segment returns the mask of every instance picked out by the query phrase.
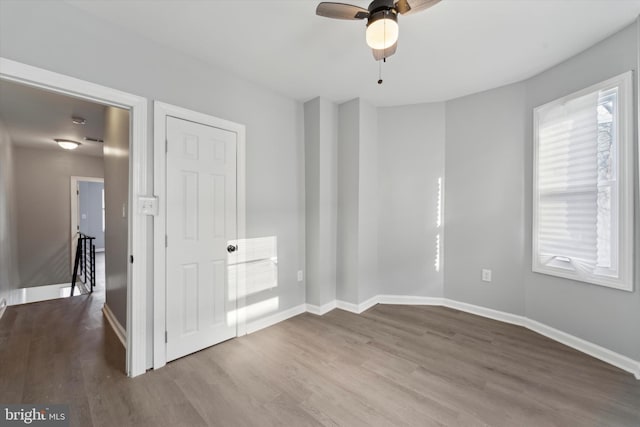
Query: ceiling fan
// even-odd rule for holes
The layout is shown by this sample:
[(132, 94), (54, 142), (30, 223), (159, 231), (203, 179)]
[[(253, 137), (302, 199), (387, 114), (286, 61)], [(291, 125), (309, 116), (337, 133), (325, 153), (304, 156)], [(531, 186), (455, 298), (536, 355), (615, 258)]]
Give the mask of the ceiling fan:
[(373, 54), (376, 61), (384, 60), (396, 52), (399, 32), (398, 21), (398, 14), (406, 15), (425, 10), (437, 4), (440, 0), (375, 0), (370, 3), (367, 10), (358, 6), (343, 3), (323, 2), (318, 5), (316, 11), (316, 15), (335, 19), (352, 20), (367, 20), (366, 40), (368, 45), (372, 48)]

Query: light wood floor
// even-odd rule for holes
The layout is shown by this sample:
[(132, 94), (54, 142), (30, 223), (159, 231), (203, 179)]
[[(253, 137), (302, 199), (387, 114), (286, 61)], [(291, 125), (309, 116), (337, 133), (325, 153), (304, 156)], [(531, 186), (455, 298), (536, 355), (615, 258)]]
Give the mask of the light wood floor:
[(440, 425), (463, 426), (640, 426), (640, 383), (631, 375), (525, 329), (441, 307), (416, 307), (379, 305), (358, 316), (338, 309), (321, 317), (304, 314), (246, 337), (235, 339), (171, 363), (164, 368), (131, 380), (123, 375), (124, 351), (100, 313), (103, 300), (103, 293), (11, 307), (0, 321), (0, 403), (70, 403), (73, 426), (293, 426), (320, 425), (369, 426), (419, 426)]

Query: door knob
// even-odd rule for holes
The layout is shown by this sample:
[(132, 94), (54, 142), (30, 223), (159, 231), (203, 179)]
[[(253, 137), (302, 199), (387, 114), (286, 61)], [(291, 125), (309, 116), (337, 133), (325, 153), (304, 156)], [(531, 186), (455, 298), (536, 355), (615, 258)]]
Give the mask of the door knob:
[(227, 251), (230, 253), (232, 253), (236, 251), (237, 250), (237, 246), (233, 245), (228, 245), (227, 247)]

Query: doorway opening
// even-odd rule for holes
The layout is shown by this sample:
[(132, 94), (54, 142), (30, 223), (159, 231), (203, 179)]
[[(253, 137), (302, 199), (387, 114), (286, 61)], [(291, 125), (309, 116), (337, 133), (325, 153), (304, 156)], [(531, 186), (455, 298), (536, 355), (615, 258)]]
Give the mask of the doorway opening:
[[(3, 271), (0, 280), (0, 301), (6, 301), (12, 291), (24, 281), (21, 264), (18, 260), (23, 242), (20, 231), (14, 236), (12, 225), (26, 222), (21, 213), (25, 212), (40, 220), (36, 227), (53, 220), (50, 206), (58, 202), (63, 204), (68, 215), (64, 224), (59, 227), (64, 235), (54, 257), (50, 257), (53, 268), (33, 268), (37, 275), (52, 271), (68, 278), (71, 265), (70, 201), (70, 175), (99, 177), (95, 163), (103, 160), (90, 160), (88, 150), (98, 147), (102, 156), (113, 159), (110, 167), (105, 159), (102, 176), (105, 180), (104, 228), (105, 232), (105, 271), (116, 270), (117, 286), (111, 294), (107, 291), (103, 313), (126, 347), (126, 371), (129, 376), (135, 376), (145, 372), (151, 361), (147, 359), (147, 323), (147, 233), (150, 217), (138, 212), (138, 199), (132, 195), (143, 197), (148, 194), (147, 181), (146, 100), (140, 97), (6, 59), (0, 57), (0, 84), (11, 84), (30, 91), (39, 91), (41, 96), (65, 97), (77, 102), (93, 103), (102, 109), (100, 116), (118, 128), (109, 135), (105, 126), (105, 136), (88, 134), (80, 136), (48, 135), (32, 139), (35, 144), (48, 144), (49, 155), (63, 153), (64, 160), (50, 160), (51, 166), (69, 167), (72, 162), (70, 155), (61, 149), (73, 145), (77, 153), (84, 151), (85, 168), (66, 176), (65, 195), (56, 195), (57, 185), (43, 172), (30, 160), (25, 167), (14, 167), (13, 156), (12, 139), (20, 139), (4, 129), (1, 136), (0, 159), (2, 175), (0, 182), (4, 190), (0, 199), (0, 231), (2, 247), (0, 262)], [(15, 183), (36, 181), (36, 185), (41, 192), (36, 200), (37, 208), (17, 209)], [(71, 111), (67, 111), (73, 124), (82, 126), (83, 117), (78, 117)], [(46, 150), (29, 146), (35, 157), (43, 157)], [(37, 235), (42, 246), (51, 238), (45, 231)], [(32, 104), (26, 111), (31, 113), (31, 119), (40, 115)], [(26, 178), (15, 179), (15, 174), (22, 170), (27, 174)], [(35, 257), (25, 257), (27, 266), (34, 265)], [(11, 105), (13, 110), (21, 108), (20, 103)], [(68, 140), (58, 145), (52, 139)], [(110, 309), (109, 304), (114, 304), (118, 309)], [(64, 129), (57, 128), (57, 133), (63, 133)], [(108, 142), (117, 140), (118, 144), (113, 145)], [(38, 283), (30, 279), (29, 284)]]
[(70, 256), (72, 272), (72, 278), (71, 295), (76, 291), (76, 284), (81, 292), (91, 292), (95, 289), (104, 289), (106, 277), (105, 258), (106, 204), (104, 178), (82, 177), (72, 176), (70, 190), (71, 222), (70, 226), (71, 246)]

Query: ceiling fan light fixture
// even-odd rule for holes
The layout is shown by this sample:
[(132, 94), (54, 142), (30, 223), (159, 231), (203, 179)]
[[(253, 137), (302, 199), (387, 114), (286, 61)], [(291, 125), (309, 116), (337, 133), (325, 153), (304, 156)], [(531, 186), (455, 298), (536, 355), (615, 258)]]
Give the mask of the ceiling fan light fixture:
[(75, 141), (63, 139), (54, 139), (55, 142), (62, 148), (66, 150), (73, 150), (77, 148), (81, 145), (80, 143)]
[(396, 14), (389, 10), (384, 10), (373, 14), (370, 18), (367, 24), (366, 35), (367, 44), (373, 49), (387, 49), (397, 42), (399, 34), (399, 28)]

